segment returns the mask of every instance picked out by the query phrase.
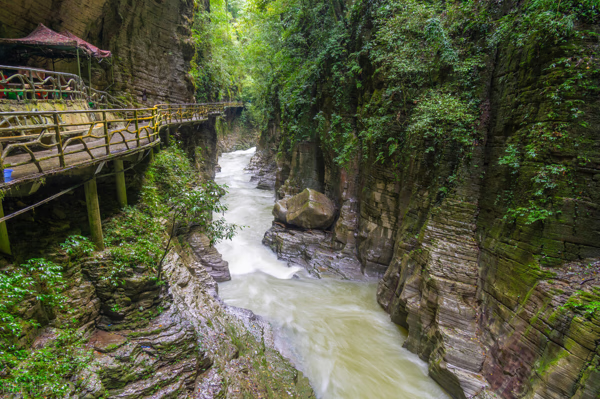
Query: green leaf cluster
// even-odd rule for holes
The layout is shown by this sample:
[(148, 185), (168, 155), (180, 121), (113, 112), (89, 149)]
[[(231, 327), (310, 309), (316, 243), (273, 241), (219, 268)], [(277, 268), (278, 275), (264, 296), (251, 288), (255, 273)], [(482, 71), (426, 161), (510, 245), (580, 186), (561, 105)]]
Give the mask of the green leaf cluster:
[[(524, 74), (531, 73), (532, 57), (542, 59), (540, 79), (524, 90), (539, 93), (539, 101), (530, 103), (514, 99), (516, 110), (524, 118), (506, 144), (506, 152), (497, 162), (507, 167), (515, 187), (503, 200), (507, 220), (524, 217), (529, 224), (560, 214), (563, 197), (580, 198), (586, 194), (573, 178), (573, 169), (589, 163), (591, 135), (588, 101), (599, 95), (600, 69), (595, 25), (600, 21), (600, 0), (532, 0), (504, 5), (492, 0), (478, 1), (359, 0), (351, 2), (332, 0), (248, 0), (242, 6), (235, 23), (243, 43), (242, 50), (249, 85), (243, 88), (244, 97), (251, 101), (251, 114), (266, 138), (273, 136), (274, 128), (281, 127), (279, 152), (287, 153), (300, 141), (316, 141), (336, 164), (343, 166), (361, 159), (365, 162), (378, 162), (398, 168), (417, 159), (427, 162), (429, 168), (438, 168), (445, 181), (455, 180), (459, 166), (470, 163), (474, 149), (482, 143), (483, 134), (490, 120), (489, 87), (495, 54), (523, 54)], [(494, 85), (503, 86), (505, 77), (500, 75)], [(535, 104), (545, 104), (538, 111)]]
[[(63, 274), (63, 266), (42, 258), (32, 259), (21, 265), (0, 271), (0, 394), (26, 398), (64, 397), (74, 388), (68, 379), (88, 365), (91, 359), (91, 351), (83, 347), (83, 337), (71, 327), (56, 332), (56, 337), (48, 342), (43, 348), (33, 349), (24, 349), (22, 341), (27, 332), (40, 327), (38, 320), (23, 313), (25, 308), (39, 302), (40, 307), (52, 313), (68, 313), (64, 293), (67, 283)], [(72, 236), (62, 245), (66, 252), (72, 256), (77, 256), (87, 251), (89, 242), (82, 237)]]
[[(134, 271), (145, 272), (158, 277), (162, 261), (169, 250), (176, 231), (176, 227), (194, 225), (200, 227), (213, 243), (233, 237), (237, 227), (226, 223), (223, 219), (214, 219), (212, 214), (225, 212), (226, 208), (219, 200), (226, 193), (225, 188), (211, 181), (203, 181), (200, 175), (179, 143), (159, 152), (146, 172), (143, 187), (140, 194), (141, 200), (136, 206), (125, 208), (122, 213), (104, 225), (105, 244), (112, 259), (106, 266), (102, 278), (113, 286), (118, 286), (124, 284), (124, 277), (130, 276)], [(165, 229), (170, 230), (165, 235)]]

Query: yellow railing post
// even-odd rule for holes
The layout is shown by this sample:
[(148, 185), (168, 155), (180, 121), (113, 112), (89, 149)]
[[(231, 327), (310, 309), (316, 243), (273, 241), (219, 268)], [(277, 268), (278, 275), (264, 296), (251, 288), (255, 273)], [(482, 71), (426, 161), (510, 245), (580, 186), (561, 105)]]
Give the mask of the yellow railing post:
[(105, 111), (102, 111), (103, 119), (103, 127), (105, 140), (106, 150), (106, 154), (109, 155), (110, 153), (110, 141), (111, 139), (109, 135), (107, 118), (106, 113)]
[(156, 121), (157, 111), (156, 113), (157, 108), (155, 107), (153, 108), (152, 109), (152, 117), (150, 121), (151, 133), (149, 133), (148, 137), (149, 143), (153, 141), (155, 137), (157, 129), (157, 119)]
[(134, 119), (136, 134), (136, 142), (138, 148), (140, 145), (140, 133), (138, 117), (138, 112), (136, 109), (134, 112)]
[(33, 78), (32, 73), (31, 71), (28, 71), (29, 81), (29, 86), (31, 87), (32, 91), (32, 99), (36, 100), (36, 90), (35, 86), (33, 82)]
[(59, 118), (58, 113), (55, 112), (53, 115), (54, 126), (55, 130), (55, 136), (59, 158), (60, 165), (61, 167), (65, 167), (66, 166), (63, 148), (62, 144), (62, 140), (60, 132), (59, 122)]
[[(3, 153), (0, 144), (0, 174), (5, 167), (37, 166), (39, 173), (57, 172), (66, 166), (66, 156), (69, 155), (72, 164), (75, 155), (85, 151), (92, 156), (91, 162), (96, 161), (102, 152), (101, 148), (105, 146), (105, 154), (99, 157), (111, 156), (112, 135), (124, 136), (124, 144), (131, 151), (134, 146), (141, 147), (143, 139), (142, 129), (147, 132), (149, 147), (161, 140), (160, 129), (165, 127), (164, 146), (169, 146), (172, 141), (170, 137), (171, 130), (169, 120), (175, 124), (205, 119), (231, 107), (242, 107), (244, 103), (224, 102), (222, 103), (184, 104), (166, 104), (150, 108), (115, 111), (117, 119), (111, 119), (110, 112), (104, 109), (66, 112), (62, 111), (0, 112), (0, 117), (7, 118), (8, 127), (0, 128), (2, 132), (9, 131), (26, 132), (32, 130), (41, 131), (30, 141), (13, 145)], [(67, 140), (65, 135), (65, 143), (62, 142), (62, 133), (74, 135), (76, 131), (66, 130), (78, 125), (88, 126), (88, 133)], [(43, 152), (36, 147), (32, 147), (39, 138), (53, 138), (52, 150)], [(91, 117), (89, 122), (68, 123), (61, 119), (61, 115), (74, 114)], [(114, 121), (126, 121), (126, 127), (119, 126), (111, 132), (109, 124)], [(72, 140), (86, 140), (83, 146), (71, 147), (66, 147)], [(29, 152), (31, 159), (27, 157), (15, 158), (22, 153), (14, 154), (14, 148)], [(19, 173), (19, 177), (29, 178), (21, 174), (32, 174), (32, 172)], [(60, 93), (61, 83), (57, 81), (59, 88), (55, 93)], [(103, 134), (104, 140), (98, 135), (101, 130)], [(130, 130), (135, 124), (135, 133)], [(44, 169), (40, 164), (44, 162)], [(91, 136), (95, 140), (89, 140)]]

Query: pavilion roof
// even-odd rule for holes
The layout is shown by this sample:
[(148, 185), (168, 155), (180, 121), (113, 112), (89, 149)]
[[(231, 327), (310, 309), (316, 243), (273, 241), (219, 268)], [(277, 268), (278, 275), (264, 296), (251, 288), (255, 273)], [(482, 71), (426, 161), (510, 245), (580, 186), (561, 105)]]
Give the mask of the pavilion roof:
[(58, 33), (48, 28), (44, 25), (40, 23), (36, 29), (27, 36), (23, 38), (11, 39), (0, 39), (0, 45), (12, 47), (31, 47), (42, 52), (45, 56), (56, 57), (61, 57), (70, 54), (76, 53), (77, 49), (82, 50), (89, 55), (99, 58), (111, 57), (111, 52), (102, 50), (67, 31)]
[(106, 50), (102, 50), (95, 46), (76, 36), (70, 32), (65, 30), (59, 34), (65, 37), (76, 41), (79, 48), (82, 49), (92, 56), (99, 58), (104, 58), (109, 57), (112, 55), (110, 51)]

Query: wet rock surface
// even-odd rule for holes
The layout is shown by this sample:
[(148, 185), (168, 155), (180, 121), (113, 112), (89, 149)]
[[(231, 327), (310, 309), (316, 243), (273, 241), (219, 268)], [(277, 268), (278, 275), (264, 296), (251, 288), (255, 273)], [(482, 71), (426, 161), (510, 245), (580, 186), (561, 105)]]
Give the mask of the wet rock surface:
[(325, 195), (309, 188), (290, 198), (285, 202), (286, 214), (286, 223), (307, 229), (326, 229), (332, 225), (336, 215), (336, 210), (332, 201), (328, 199)]
[(304, 268), (312, 275), (317, 278), (326, 277), (362, 281), (370, 279), (361, 272), (361, 265), (355, 254), (347, 250), (344, 245), (333, 240), (333, 233), (320, 230), (304, 230), (280, 224), (275, 222), (273, 227), (264, 234), (263, 244), (271, 248), (277, 255), (279, 259), (286, 260), (290, 266), (300, 266)]
[(185, 241), (190, 247), (196, 257), (211, 277), (217, 282), (222, 282), (231, 280), (231, 276), (229, 270), (228, 262), (223, 260), (221, 255), (214, 247), (210, 245), (210, 239), (197, 228), (193, 228), (185, 237)]
[(256, 146), (258, 139), (258, 132), (255, 128), (247, 126), (241, 121), (239, 117), (243, 109), (238, 108), (236, 109), (229, 109), (225, 111), (225, 116), (221, 119), (222, 123), (217, 126), (218, 146), (219, 154), (223, 153), (249, 149)]
[(262, 152), (258, 151), (252, 158), (250, 163), (246, 169), (248, 172), (252, 174), (251, 181), (257, 183), (257, 188), (264, 190), (274, 190), (276, 186), (277, 175), (277, 167), (274, 161), (267, 155)]
[(283, 223), (287, 223), (287, 216), (288, 212), (287, 203), (289, 199), (290, 198), (284, 198), (284, 199), (277, 201), (274, 206), (273, 209), (272, 213), (274, 217), (276, 222)]
[[(185, 236), (165, 260), (164, 273), (167, 284), (158, 286), (142, 271), (127, 278), (122, 288), (110, 290), (94, 272), (102, 269), (110, 260), (99, 255), (71, 264), (73, 287), (69, 289), (70, 302), (82, 305), (69, 315), (80, 319), (79, 329), (86, 337), (85, 348), (93, 353), (93, 360), (83, 371), (73, 377), (71, 397), (84, 398), (215, 398), (224, 397), (241, 398), (277, 397), (314, 398), (314, 394), (307, 379), (288, 362), (274, 347), (273, 334), (269, 323), (247, 310), (227, 306), (217, 297), (217, 285), (197, 255), (198, 250), (184, 244)], [(50, 325), (40, 331), (31, 331), (32, 348), (39, 349), (56, 339), (61, 326), (61, 319), (53, 319)], [(35, 306), (28, 309), (35, 311)]]
[[(259, 147), (247, 170), (254, 174), (252, 180), (263, 179), (267, 169), (269, 178), (274, 181), (275, 196), (281, 199), (275, 203), (273, 213), (275, 220), (274, 226), (265, 233), (263, 244), (268, 246), (282, 259), (287, 261), (290, 266), (295, 265), (303, 267), (314, 277), (330, 277), (351, 280), (368, 280), (384, 275), (381, 270), (373, 269), (365, 270), (357, 255), (356, 246), (358, 215), (358, 203), (355, 198), (357, 185), (356, 178), (343, 171), (326, 168), (324, 175), (313, 169), (321, 155), (306, 155), (312, 150), (319, 151), (317, 147), (304, 143), (301, 149), (296, 150), (296, 168), (302, 168), (303, 160), (309, 160), (307, 167), (308, 171), (296, 172), (296, 176), (305, 176), (308, 180), (290, 178), (291, 165), (284, 160), (276, 162), (271, 158), (264, 156), (270, 152)], [(339, 216), (329, 231), (318, 229), (305, 229), (288, 224), (290, 194), (305, 191), (297, 185), (309, 180), (313, 181), (314, 185), (320, 187), (327, 186), (326, 195), (339, 199)], [(332, 184), (318, 183), (314, 180), (324, 178)], [(331, 201), (331, 205), (335, 206), (336, 202)], [(261, 169), (258, 165), (264, 165)]]

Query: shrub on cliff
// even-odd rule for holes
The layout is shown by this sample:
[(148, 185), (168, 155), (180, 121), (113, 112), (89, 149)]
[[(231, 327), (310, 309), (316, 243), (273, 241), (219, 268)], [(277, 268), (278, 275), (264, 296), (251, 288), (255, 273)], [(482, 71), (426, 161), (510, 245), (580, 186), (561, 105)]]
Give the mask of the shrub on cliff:
[[(63, 294), (68, 283), (63, 274), (63, 266), (45, 259), (31, 259), (23, 265), (0, 271), (0, 396), (5, 395), (24, 398), (65, 397), (73, 388), (68, 379), (88, 365), (91, 360), (91, 351), (83, 347), (82, 333), (68, 327), (61, 330), (53, 330), (54, 336), (39, 348), (34, 349), (26, 348), (34, 332), (40, 327), (43, 320), (38, 320), (44, 312), (36, 311), (33, 315), (29, 313), (38, 307), (45, 310), (48, 314), (61, 314), (67, 316), (70, 309), (65, 305), (66, 299)], [(67, 253), (74, 245), (74, 241), (82, 242), (84, 246), (90, 243), (77, 237), (70, 237), (63, 246)]]
[(155, 160), (146, 171), (144, 185), (140, 194), (141, 200), (136, 206), (125, 208), (123, 212), (105, 225), (105, 241), (112, 260), (110, 267), (104, 273), (104, 279), (114, 286), (120, 285), (123, 281), (123, 277), (130, 275), (134, 269), (145, 270), (149, 275), (159, 279), (162, 262), (171, 248), (172, 240), (176, 234), (177, 227), (194, 224), (201, 227), (212, 243), (232, 237), (236, 230), (236, 226), (225, 223), (223, 219), (213, 220), (213, 213), (223, 213), (227, 208), (219, 201), (226, 190), (212, 181), (202, 181), (200, 175), (180, 145), (173, 145), (156, 156)]

